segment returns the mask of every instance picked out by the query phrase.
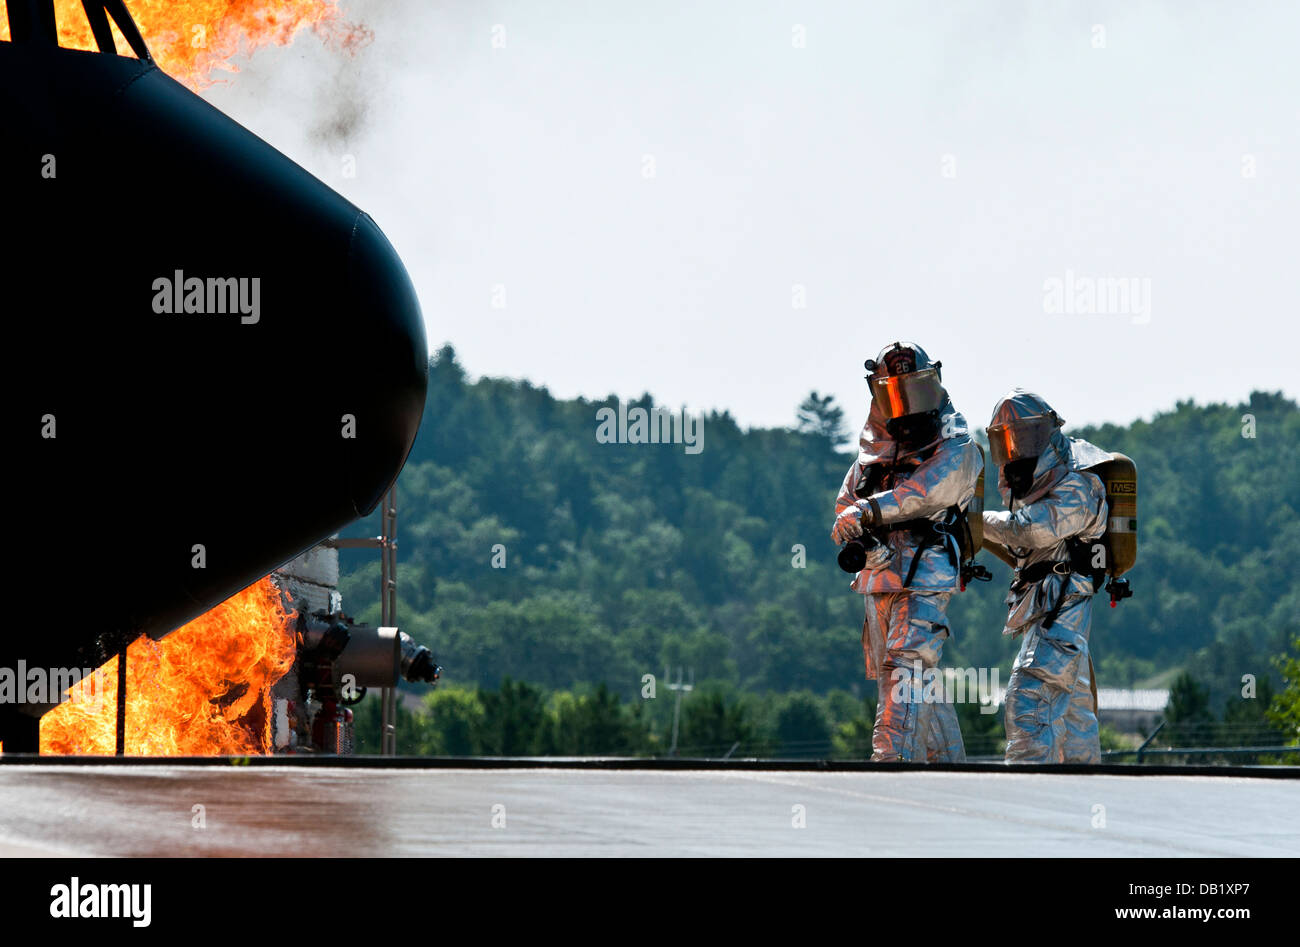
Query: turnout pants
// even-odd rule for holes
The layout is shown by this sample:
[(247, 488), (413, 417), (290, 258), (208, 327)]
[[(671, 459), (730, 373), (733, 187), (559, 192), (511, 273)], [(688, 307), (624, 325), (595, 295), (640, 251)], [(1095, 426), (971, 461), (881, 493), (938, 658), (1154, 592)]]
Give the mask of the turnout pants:
[(954, 704), (944, 702), (942, 682), (938, 685), (939, 700), (925, 700), (924, 672), (938, 668), (944, 643), (949, 636), (946, 608), (951, 592), (898, 592), (865, 595), (866, 611), (862, 640), (867, 677), (878, 682), (878, 702), (873, 732), (873, 761), (955, 762), (966, 759)]
[(1043, 627), (1041, 620), (1028, 624), (1009, 680), (1005, 700), (1006, 762), (1041, 762), (1100, 763), (1099, 726), (1094, 710), (1093, 685), (1088, 641), (1093, 596), (1082, 596), (1064, 605), (1051, 629)]

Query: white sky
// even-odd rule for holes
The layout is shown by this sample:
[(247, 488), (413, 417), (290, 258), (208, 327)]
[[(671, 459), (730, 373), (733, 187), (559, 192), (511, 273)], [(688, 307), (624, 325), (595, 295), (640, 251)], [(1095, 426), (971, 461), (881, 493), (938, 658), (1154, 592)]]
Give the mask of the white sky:
[[(1237, 401), (1255, 387), (1296, 395), (1300, 203), (1300, 3), (1268, 3), (936, 3), (571, 0), (564, 2), (342, 0), (347, 16), (372, 28), (375, 40), (352, 60), (305, 32), (290, 47), (259, 50), (231, 81), (204, 96), (370, 212), (403, 256), (421, 297), (432, 348), (450, 340), (470, 373), (528, 378), (562, 397), (640, 396), (693, 411), (728, 408), (744, 425), (786, 425), (809, 389), (836, 394), (855, 430), (867, 406), (861, 361), (895, 338), (914, 339), (940, 360), (956, 406), (982, 427), (996, 399), (1014, 384), (1039, 390), (1071, 424), (1148, 417), (1181, 399)], [(1150, 316), (1045, 313), (1044, 282), (1077, 276), (1150, 280)], [(806, 309), (792, 308), (793, 285), (805, 286)], [(342, 177), (343, 155), (356, 156), (356, 178)], [(504, 286), (506, 308), (491, 305), (495, 285)], [(493, 48), (494, 24), (504, 26), (505, 48)], [(643, 177), (644, 155), (654, 156), (655, 177)], [(944, 155), (954, 157), (956, 177), (944, 177)], [(1253, 156), (1255, 177), (1243, 176), (1244, 155)]]

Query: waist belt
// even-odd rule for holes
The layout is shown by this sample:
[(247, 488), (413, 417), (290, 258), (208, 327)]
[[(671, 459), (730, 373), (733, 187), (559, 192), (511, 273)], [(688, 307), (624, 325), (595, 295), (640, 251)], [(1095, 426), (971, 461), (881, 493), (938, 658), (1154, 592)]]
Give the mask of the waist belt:
[[(1041, 561), (1016, 570), (1012, 589), (1017, 590), (1042, 581), (1051, 574), (1058, 574), (1067, 579), (1072, 574), (1080, 574), (1090, 579), (1094, 585), (1094, 592), (1099, 580), (1097, 572), (1087, 560), (1086, 545), (1070, 539), (1067, 543), (1067, 550), (1071, 559), (1060, 561)], [(1062, 582), (1061, 589), (1043, 623), (1043, 628), (1051, 628), (1059, 614), (1067, 593), (1067, 582)]]
[(889, 531), (900, 530), (909, 531), (918, 542), (911, 564), (903, 583), (904, 588), (909, 587), (919, 566), (924, 550), (944, 542), (950, 565), (956, 568), (959, 561), (954, 546), (944, 541), (950, 534), (938, 524), (931, 520), (922, 518), (888, 524)]
[(1070, 575), (1074, 570), (1069, 561), (1047, 561), (1038, 562), (1016, 570), (1013, 585), (1022, 587), (1039, 582), (1051, 574)]

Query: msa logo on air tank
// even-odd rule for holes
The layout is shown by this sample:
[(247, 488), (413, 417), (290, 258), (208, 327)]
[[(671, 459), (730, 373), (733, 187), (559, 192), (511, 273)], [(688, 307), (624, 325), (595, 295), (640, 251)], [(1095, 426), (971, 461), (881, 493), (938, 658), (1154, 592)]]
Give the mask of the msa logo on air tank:
[(1111, 455), (1111, 460), (1095, 466), (1090, 470), (1100, 478), (1105, 488), (1105, 496), (1108, 507), (1107, 529), (1102, 538), (1107, 554), (1108, 574), (1115, 578), (1122, 575), (1135, 566), (1137, 554), (1137, 472), (1135, 463), (1126, 455), (1116, 452)]

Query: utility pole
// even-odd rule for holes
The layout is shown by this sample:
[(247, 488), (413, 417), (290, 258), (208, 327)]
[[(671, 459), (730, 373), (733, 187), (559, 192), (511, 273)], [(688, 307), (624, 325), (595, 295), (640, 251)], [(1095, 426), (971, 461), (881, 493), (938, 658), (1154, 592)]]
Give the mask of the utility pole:
[[(681, 702), (683, 693), (688, 693), (693, 690), (693, 667), (690, 671), (690, 683), (683, 683), (682, 669), (679, 665), (677, 683), (667, 683), (668, 688), (674, 691), (676, 695), (673, 720), (671, 745), (669, 751), (669, 756), (676, 756), (678, 739)], [(667, 668), (664, 677), (668, 677)]]

